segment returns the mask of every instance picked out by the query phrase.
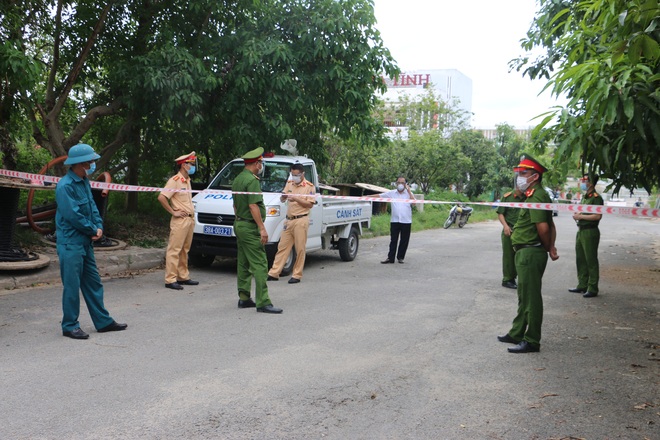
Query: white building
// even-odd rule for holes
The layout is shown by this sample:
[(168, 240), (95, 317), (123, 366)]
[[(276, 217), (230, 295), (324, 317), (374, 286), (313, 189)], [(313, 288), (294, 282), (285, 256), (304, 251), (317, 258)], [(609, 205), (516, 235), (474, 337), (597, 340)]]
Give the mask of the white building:
[[(407, 95), (413, 100), (417, 97), (426, 94), (428, 88), (432, 87), (435, 94), (452, 107), (465, 112), (469, 124), (472, 113), (472, 80), (456, 69), (437, 69), (433, 70), (422, 70), (402, 72), (398, 78), (383, 78), (389, 90), (382, 96), (385, 103), (394, 107), (399, 103), (402, 95)], [(397, 126), (391, 121), (385, 120), (392, 134), (400, 133), (403, 137), (407, 137), (407, 127)]]

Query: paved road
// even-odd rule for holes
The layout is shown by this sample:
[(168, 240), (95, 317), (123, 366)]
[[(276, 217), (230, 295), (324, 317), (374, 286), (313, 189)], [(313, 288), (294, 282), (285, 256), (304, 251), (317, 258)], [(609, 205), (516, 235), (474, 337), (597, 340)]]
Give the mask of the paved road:
[(357, 260), (345, 264), (331, 251), (310, 255), (302, 284), (289, 285), (284, 281), (270, 282), (273, 303), (286, 311), (280, 316), (236, 309), (235, 274), (231, 262), (192, 272), (203, 284), (178, 293), (163, 287), (162, 272), (106, 281), (106, 305), (115, 318), (130, 325), (126, 332), (103, 334), (94, 332), (86, 310), (81, 317), (82, 327), (92, 335), (88, 341), (76, 341), (60, 336), (60, 288), (56, 286), (8, 291), (0, 294), (0, 327), (2, 394), (0, 398), (0, 438), (145, 439), (187, 438), (256, 439), (561, 439), (660, 439), (660, 335), (658, 322), (660, 273), (660, 221), (608, 217), (602, 226), (601, 263), (603, 274), (600, 297), (588, 300), (565, 290), (575, 285), (573, 242), (576, 227), (567, 214), (558, 216), (560, 261), (548, 263), (544, 284), (545, 317), (541, 353), (512, 355), (494, 337), (507, 331), (516, 308), (516, 292), (500, 287), (499, 227), (496, 222), (467, 225), (465, 229), (436, 230), (413, 234), (406, 264), (380, 265), (387, 249), (388, 238), (363, 240)]

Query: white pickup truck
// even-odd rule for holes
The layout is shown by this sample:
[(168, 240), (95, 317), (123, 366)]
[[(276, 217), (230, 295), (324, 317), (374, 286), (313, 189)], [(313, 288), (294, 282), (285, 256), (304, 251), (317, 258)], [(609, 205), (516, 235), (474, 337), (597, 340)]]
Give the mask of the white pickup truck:
[[(370, 201), (345, 200), (324, 198), (320, 193), (318, 176), (314, 161), (306, 157), (298, 156), (273, 156), (264, 158), (265, 169), (260, 181), (267, 215), (264, 223), (268, 233), (269, 241), (266, 245), (269, 266), (272, 264), (283, 229), (287, 211), (287, 203), (280, 202), (281, 193), (289, 177), (290, 166), (295, 163), (303, 164), (306, 179), (315, 185), (317, 196), (316, 203), (310, 211), (310, 226), (308, 231), (307, 252), (329, 248), (338, 249), (341, 259), (345, 261), (352, 261), (357, 255), (360, 237), (364, 228), (369, 228), (372, 214), (372, 206)], [(198, 267), (209, 266), (216, 256), (236, 257), (237, 253), (237, 244), (233, 226), (235, 217), (233, 209), (233, 198), (230, 190), (235, 177), (243, 170), (244, 164), (242, 159), (235, 159), (227, 164), (214, 178), (206, 191), (198, 193), (192, 200), (195, 207), (195, 226), (192, 244), (189, 254), (190, 262)], [(281, 275), (289, 275), (295, 260), (295, 252), (291, 252)], [(207, 190), (229, 191), (228, 192), (212, 192)]]

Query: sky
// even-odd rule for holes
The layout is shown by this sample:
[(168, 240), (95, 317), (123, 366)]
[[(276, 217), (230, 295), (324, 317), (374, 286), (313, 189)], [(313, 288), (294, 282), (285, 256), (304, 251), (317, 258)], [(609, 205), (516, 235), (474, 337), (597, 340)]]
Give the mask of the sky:
[(472, 126), (476, 128), (495, 128), (496, 124), (507, 123), (521, 130), (535, 125), (541, 120), (531, 121), (534, 117), (559, 104), (548, 92), (538, 96), (545, 85), (544, 81), (533, 81), (516, 71), (509, 72), (508, 62), (524, 53), (519, 43), (529, 29), (536, 12), (537, 5), (535, 0), (374, 0), (377, 26), (385, 45), (390, 51), (402, 71), (433, 69), (457, 69), (472, 80)]

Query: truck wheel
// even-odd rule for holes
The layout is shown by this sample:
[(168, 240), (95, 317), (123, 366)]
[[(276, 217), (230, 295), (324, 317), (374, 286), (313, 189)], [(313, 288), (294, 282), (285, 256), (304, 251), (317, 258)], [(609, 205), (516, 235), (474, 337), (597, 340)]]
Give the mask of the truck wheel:
[(215, 260), (215, 255), (205, 254), (189, 254), (188, 258), (190, 263), (195, 266), (201, 268), (210, 266)]
[(449, 216), (447, 220), (445, 222), (443, 226), (445, 228), (443, 229), (447, 229), (453, 224), (454, 220), (452, 217), (453, 216)]
[(353, 261), (358, 253), (359, 241), (359, 233), (358, 228), (352, 227), (349, 234), (348, 238), (343, 239), (339, 239), (338, 246), (340, 257), (343, 261)]

